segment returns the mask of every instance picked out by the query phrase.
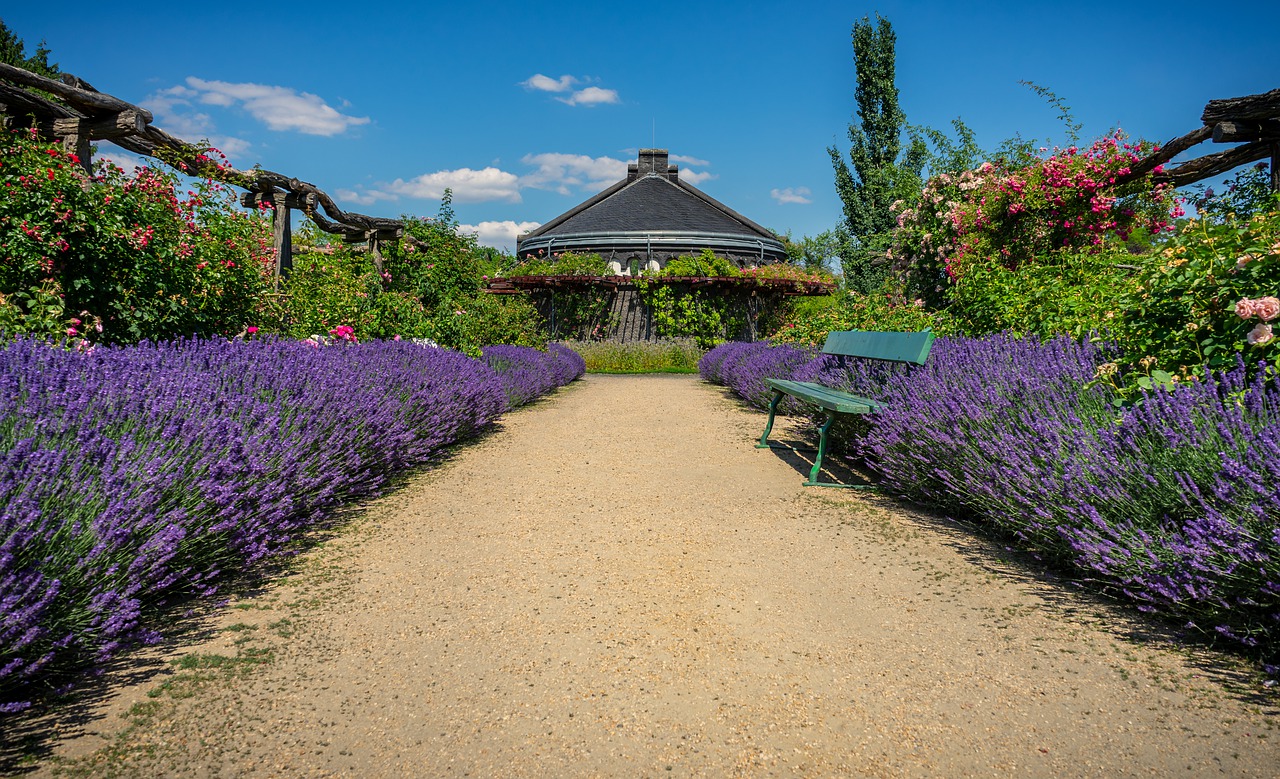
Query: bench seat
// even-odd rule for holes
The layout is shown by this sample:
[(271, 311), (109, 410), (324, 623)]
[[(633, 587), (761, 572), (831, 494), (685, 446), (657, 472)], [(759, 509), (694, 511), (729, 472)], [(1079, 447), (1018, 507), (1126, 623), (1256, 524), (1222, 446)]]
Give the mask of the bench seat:
[[(796, 449), (772, 444), (768, 441), (782, 397), (791, 396), (823, 409), (825, 418), (819, 429), (819, 442), (812, 468), (805, 486), (848, 487), (866, 487), (872, 485), (849, 485), (819, 481), (830, 429), (839, 414), (859, 415), (876, 413), (884, 407), (880, 402), (814, 383), (779, 379), (764, 379), (772, 392), (765, 429), (756, 448), (781, 448)], [(918, 333), (862, 331), (832, 331), (828, 335), (821, 353), (841, 358), (852, 357), (887, 362), (923, 365), (927, 360), (935, 335), (927, 329)]]
[(877, 412), (882, 406), (879, 402), (814, 383), (775, 379), (765, 379), (766, 384), (775, 390), (837, 413), (864, 414)]

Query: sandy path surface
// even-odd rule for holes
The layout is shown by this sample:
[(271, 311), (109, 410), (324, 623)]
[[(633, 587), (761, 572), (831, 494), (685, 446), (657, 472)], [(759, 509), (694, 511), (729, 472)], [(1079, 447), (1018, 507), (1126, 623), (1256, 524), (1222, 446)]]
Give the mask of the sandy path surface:
[(865, 492), (803, 489), (798, 465), (751, 444), (764, 419), (690, 376), (588, 377), (546, 401), (506, 417), (502, 429), (370, 506), (350, 528), (312, 552), (285, 581), (217, 616), (216, 633), (186, 665), (111, 696), (41, 764), (36, 775), (484, 777), (659, 776), (1278, 776), (1277, 699), (1229, 659), (1129, 635), (1147, 628), (1006, 556), (999, 546)]

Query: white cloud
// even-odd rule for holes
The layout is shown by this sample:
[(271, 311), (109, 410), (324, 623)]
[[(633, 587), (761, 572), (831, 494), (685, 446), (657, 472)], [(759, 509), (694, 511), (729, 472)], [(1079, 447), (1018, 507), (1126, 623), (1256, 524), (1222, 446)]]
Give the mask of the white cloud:
[(704, 181), (717, 178), (717, 175), (706, 171), (696, 171), (688, 169), (684, 169), (679, 172), (679, 179), (690, 184), (695, 185), (699, 184)]
[(142, 105), (154, 114), (157, 126), (173, 135), (189, 142), (205, 141), (221, 152), (234, 164), (234, 158), (246, 154), (253, 146), (245, 139), (216, 133), (216, 125), (209, 114), (195, 110), (192, 101), (199, 97), (199, 92), (181, 85), (159, 91), (148, 97)]
[(250, 115), (266, 124), (269, 129), (277, 131), (292, 130), (311, 135), (332, 136), (345, 132), (349, 127), (368, 124), (371, 119), (342, 114), (316, 95), (286, 87), (251, 83), (234, 83), (193, 77), (186, 78), (187, 89), (176, 87), (167, 91), (173, 99), (227, 108), (241, 104)]
[[(621, 102), (617, 90), (593, 86), (589, 86), (574, 91), (575, 86), (584, 82), (584, 80), (568, 75), (563, 75), (557, 79), (538, 73), (520, 84), (528, 89), (558, 94), (571, 93), (567, 96), (554, 98), (570, 106), (586, 106), (591, 107), (603, 104), (615, 104)], [(588, 78), (587, 81), (599, 80)]]
[(808, 204), (812, 202), (811, 197), (811, 191), (806, 187), (780, 189), (776, 188), (770, 190), (770, 196), (780, 204)]
[(397, 196), (382, 191), (374, 190), (366, 190), (360, 191), (348, 189), (338, 189), (335, 193), (339, 201), (346, 201), (353, 202), (360, 205), (372, 205), (380, 201), (393, 201), (397, 199)]
[(669, 161), (677, 163), (701, 167), (708, 167), (711, 163), (705, 160), (683, 155), (669, 155)]
[(532, 231), (542, 224), (538, 222), (517, 222), (510, 220), (502, 221), (482, 221), (477, 225), (463, 224), (458, 226), (458, 232), (464, 234), (476, 234), (479, 244), (513, 252), (516, 244), (516, 239), (518, 235)]
[[(499, 168), (497, 162), (482, 169), (463, 168), (424, 174), (407, 180), (398, 179), (390, 183), (381, 183), (372, 188), (361, 187), (337, 190), (337, 194), (343, 200), (363, 205), (370, 205), (380, 201), (394, 201), (402, 197), (415, 199), (438, 200), (447, 188), (452, 190), (455, 202), (472, 203), (491, 201), (522, 202), (521, 190), (534, 189), (551, 191), (568, 196), (584, 193), (594, 194), (624, 179), (627, 174), (628, 161), (607, 156), (593, 157), (587, 154), (551, 153), (526, 154), (520, 161), (533, 170), (520, 175)], [(717, 177), (709, 172), (685, 169), (680, 172), (681, 179), (695, 184)], [(682, 158), (701, 165), (710, 164), (703, 160)]]
[(520, 179), (516, 175), (493, 167), (487, 167), (481, 170), (466, 168), (439, 171), (421, 175), (409, 180), (398, 179), (386, 186), (386, 193), (421, 199), (440, 199), (446, 188), (451, 188), (455, 202), (481, 202), (498, 200), (515, 203), (522, 201), (519, 191)]
[(558, 79), (554, 79), (539, 73), (522, 82), (521, 85), (534, 90), (559, 93), (569, 91), (580, 80), (568, 75), (563, 75)]
[(574, 188), (590, 192), (597, 192), (626, 177), (628, 162), (608, 157), (597, 157), (560, 153), (544, 153), (524, 156), (521, 161), (527, 165), (537, 166), (538, 170), (520, 177), (520, 186), (548, 190), (568, 195)]
[(602, 104), (615, 104), (620, 102), (619, 96), (616, 90), (597, 87), (594, 86), (575, 91), (568, 97), (558, 97), (557, 100), (571, 106), (582, 105), (590, 107)]

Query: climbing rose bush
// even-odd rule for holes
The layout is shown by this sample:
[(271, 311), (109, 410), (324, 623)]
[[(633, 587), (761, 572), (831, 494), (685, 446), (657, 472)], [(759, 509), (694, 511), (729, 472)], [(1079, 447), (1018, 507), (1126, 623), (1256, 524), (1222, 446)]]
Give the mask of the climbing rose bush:
[(1085, 148), (1069, 146), (1030, 166), (1016, 170), (989, 162), (958, 175), (944, 174), (929, 180), (913, 208), (899, 200), (895, 205), (898, 226), (894, 233), (889, 258), (898, 270), (907, 274), (914, 290), (932, 302), (938, 302), (949, 285), (959, 281), (973, 263), (996, 263), (1011, 269), (1058, 251), (1100, 246), (1109, 235), (1123, 240), (1139, 226), (1154, 234), (1172, 231), (1172, 220), (1184, 213), (1170, 185), (1152, 185), (1148, 175), (1117, 184), (1143, 156), (1159, 147), (1144, 143), (1130, 143), (1118, 132)]
[(147, 166), (129, 174), (105, 161), (97, 163), (93, 176), (85, 172), (76, 156), (63, 151), (60, 144), (40, 141), (27, 129), (0, 134), (0, 269), (0, 323), (8, 333), (30, 333), (49, 338), (68, 337), (95, 342), (130, 342), (189, 334), (232, 335), (254, 321), (261, 295), (269, 289), (273, 261), (268, 214), (241, 211), (230, 189), (213, 181), (198, 182), (181, 197), (176, 177)]

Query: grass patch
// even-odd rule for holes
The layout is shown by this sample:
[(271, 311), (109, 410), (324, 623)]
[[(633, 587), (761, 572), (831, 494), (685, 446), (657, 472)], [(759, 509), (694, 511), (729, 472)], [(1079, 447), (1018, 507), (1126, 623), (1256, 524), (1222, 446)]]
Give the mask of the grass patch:
[(691, 338), (653, 342), (637, 342), (621, 343), (617, 342), (571, 341), (563, 342), (565, 346), (578, 353), (585, 360), (587, 373), (631, 374), (654, 373), (697, 373), (698, 362), (704, 353)]

